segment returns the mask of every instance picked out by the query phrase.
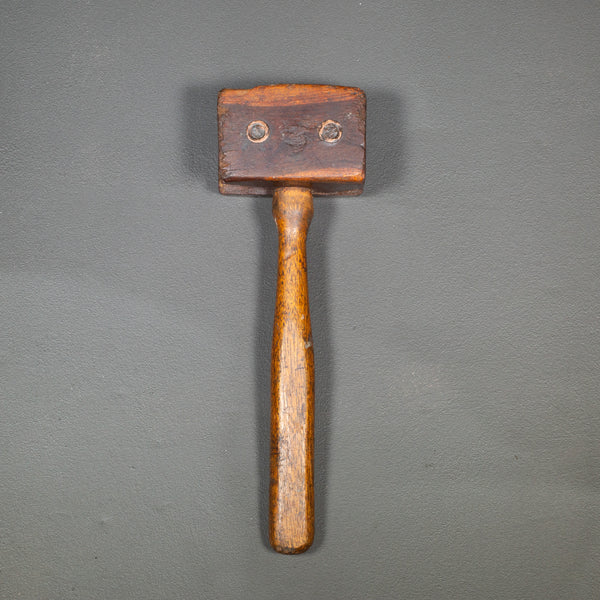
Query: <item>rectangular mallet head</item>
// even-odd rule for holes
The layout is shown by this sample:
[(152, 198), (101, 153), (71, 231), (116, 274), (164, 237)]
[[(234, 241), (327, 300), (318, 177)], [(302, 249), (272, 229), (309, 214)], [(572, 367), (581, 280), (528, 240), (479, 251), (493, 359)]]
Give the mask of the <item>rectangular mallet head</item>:
[(323, 85), (283, 84), (257, 87), (250, 89), (225, 89), (220, 92), (218, 102), (219, 140), (219, 189), (221, 193), (231, 195), (271, 195), (277, 187), (309, 187), (314, 195), (357, 195), (362, 192), (365, 178), (365, 125), (366, 101), (364, 92), (360, 88)]

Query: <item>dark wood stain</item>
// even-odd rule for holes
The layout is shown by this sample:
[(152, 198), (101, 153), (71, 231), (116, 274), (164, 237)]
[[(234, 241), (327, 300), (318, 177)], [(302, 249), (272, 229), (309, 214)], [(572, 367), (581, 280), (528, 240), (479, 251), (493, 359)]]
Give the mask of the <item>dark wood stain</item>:
[[(221, 90), (218, 103), (219, 135), (219, 179), (220, 191), (225, 194), (269, 195), (280, 185), (299, 185), (311, 187), (314, 195), (356, 195), (362, 192), (365, 176), (365, 118), (366, 102), (364, 92), (357, 88), (314, 85), (275, 85), (258, 87), (248, 90)], [(258, 144), (250, 142), (245, 134), (248, 124), (256, 120), (267, 122), (271, 134), (265, 142)], [(338, 142), (331, 144), (320, 139), (318, 134), (321, 124), (328, 120), (340, 122), (344, 133)]]

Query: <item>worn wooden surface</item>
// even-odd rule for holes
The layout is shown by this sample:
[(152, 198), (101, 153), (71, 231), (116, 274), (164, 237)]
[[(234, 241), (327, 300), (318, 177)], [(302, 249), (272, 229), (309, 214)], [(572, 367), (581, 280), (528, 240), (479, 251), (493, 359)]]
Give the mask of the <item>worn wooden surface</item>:
[[(226, 89), (221, 91), (218, 102), (219, 136), (219, 190), (225, 194), (270, 195), (276, 187), (283, 185), (300, 185), (310, 187), (315, 195), (356, 195), (362, 192), (365, 176), (365, 118), (366, 102), (364, 92), (358, 88), (322, 85), (284, 84), (258, 87), (247, 90)], [(261, 143), (256, 143), (246, 135), (247, 125), (255, 121), (262, 121), (269, 126), (269, 137)], [(342, 130), (340, 138), (332, 143), (323, 140), (319, 135), (320, 127), (327, 121), (338, 122)]]
[(279, 252), (277, 290), (272, 352), (270, 500), (269, 534), (271, 544), (277, 551), (290, 554), (304, 552), (312, 543), (314, 530), (313, 465), (314, 429), (314, 360), (308, 296), (306, 250), (306, 238), (313, 211), (312, 193), (306, 188), (278, 188), (273, 197), (273, 213), (279, 233)]
[(279, 553), (293, 554), (303, 552), (311, 545), (314, 533), (313, 453), (314, 441), (314, 363), (307, 287), (306, 236), (313, 212), (313, 195), (356, 195), (362, 192), (365, 175), (365, 96), (361, 89), (341, 86), (289, 84), (256, 87), (248, 90), (222, 89), (218, 102), (219, 134), (219, 190), (225, 194), (273, 194), (273, 213), (279, 233), (278, 278), (272, 352), (270, 491), (269, 512), (269, 535), (271, 544)]

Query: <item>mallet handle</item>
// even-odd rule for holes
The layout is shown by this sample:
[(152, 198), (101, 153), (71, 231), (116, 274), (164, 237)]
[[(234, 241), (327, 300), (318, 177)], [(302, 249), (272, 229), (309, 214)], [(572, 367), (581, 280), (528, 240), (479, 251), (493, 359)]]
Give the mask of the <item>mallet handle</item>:
[(269, 534), (270, 542), (276, 551), (287, 554), (301, 553), (311, 545), (314, 533), (313, 455), (314, 445), (314, 364), (308, 293), (306, 253), (306, 237), (313, 213), (313, 203), (311, 189), (302, 187), (282, 187), (275, 190), (273, 200), (273, 213), (279, 233), (278, 274), (272, 350), (270, 492)]

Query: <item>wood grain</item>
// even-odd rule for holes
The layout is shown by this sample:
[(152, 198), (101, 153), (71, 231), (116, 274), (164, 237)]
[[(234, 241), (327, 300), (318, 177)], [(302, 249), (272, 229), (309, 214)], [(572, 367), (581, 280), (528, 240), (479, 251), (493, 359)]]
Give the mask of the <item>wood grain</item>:
[[(357, 195), (362, 192), (365, 178), (365, 118), (366, 102), (364, 92), (358, 88), (337, 86), (288, 84), (256, 87), (246, 90), (225, 89), (220, 92), (218, 103), (219, 135), (219, 190), (224, 194), (270, 195), (279, 186), (297, 186), (310, 187), (314, 195)], [(268, 124), (269, 135), (262, 143), (255, 143), (246, 136), (247, 125), (255, 120)], [(332, 144), (319, 137), (320, 127), (326, 121), (335, 121), (341, 125), (342, 136)]]
[(313, 212), (312, 192), (307, 187), (276, 188), (273, 200), (273, 214), (278, 228), (279, 242), (278, 275), (272, 352), (270, 493), (269, 538), (274, 549), (284, 554), (296, 554), (304, 551), (312, 544), (314, 532), (313, 454), (314, 446), (314, 361), (308, 297), (306, 251), (306, 238)]

